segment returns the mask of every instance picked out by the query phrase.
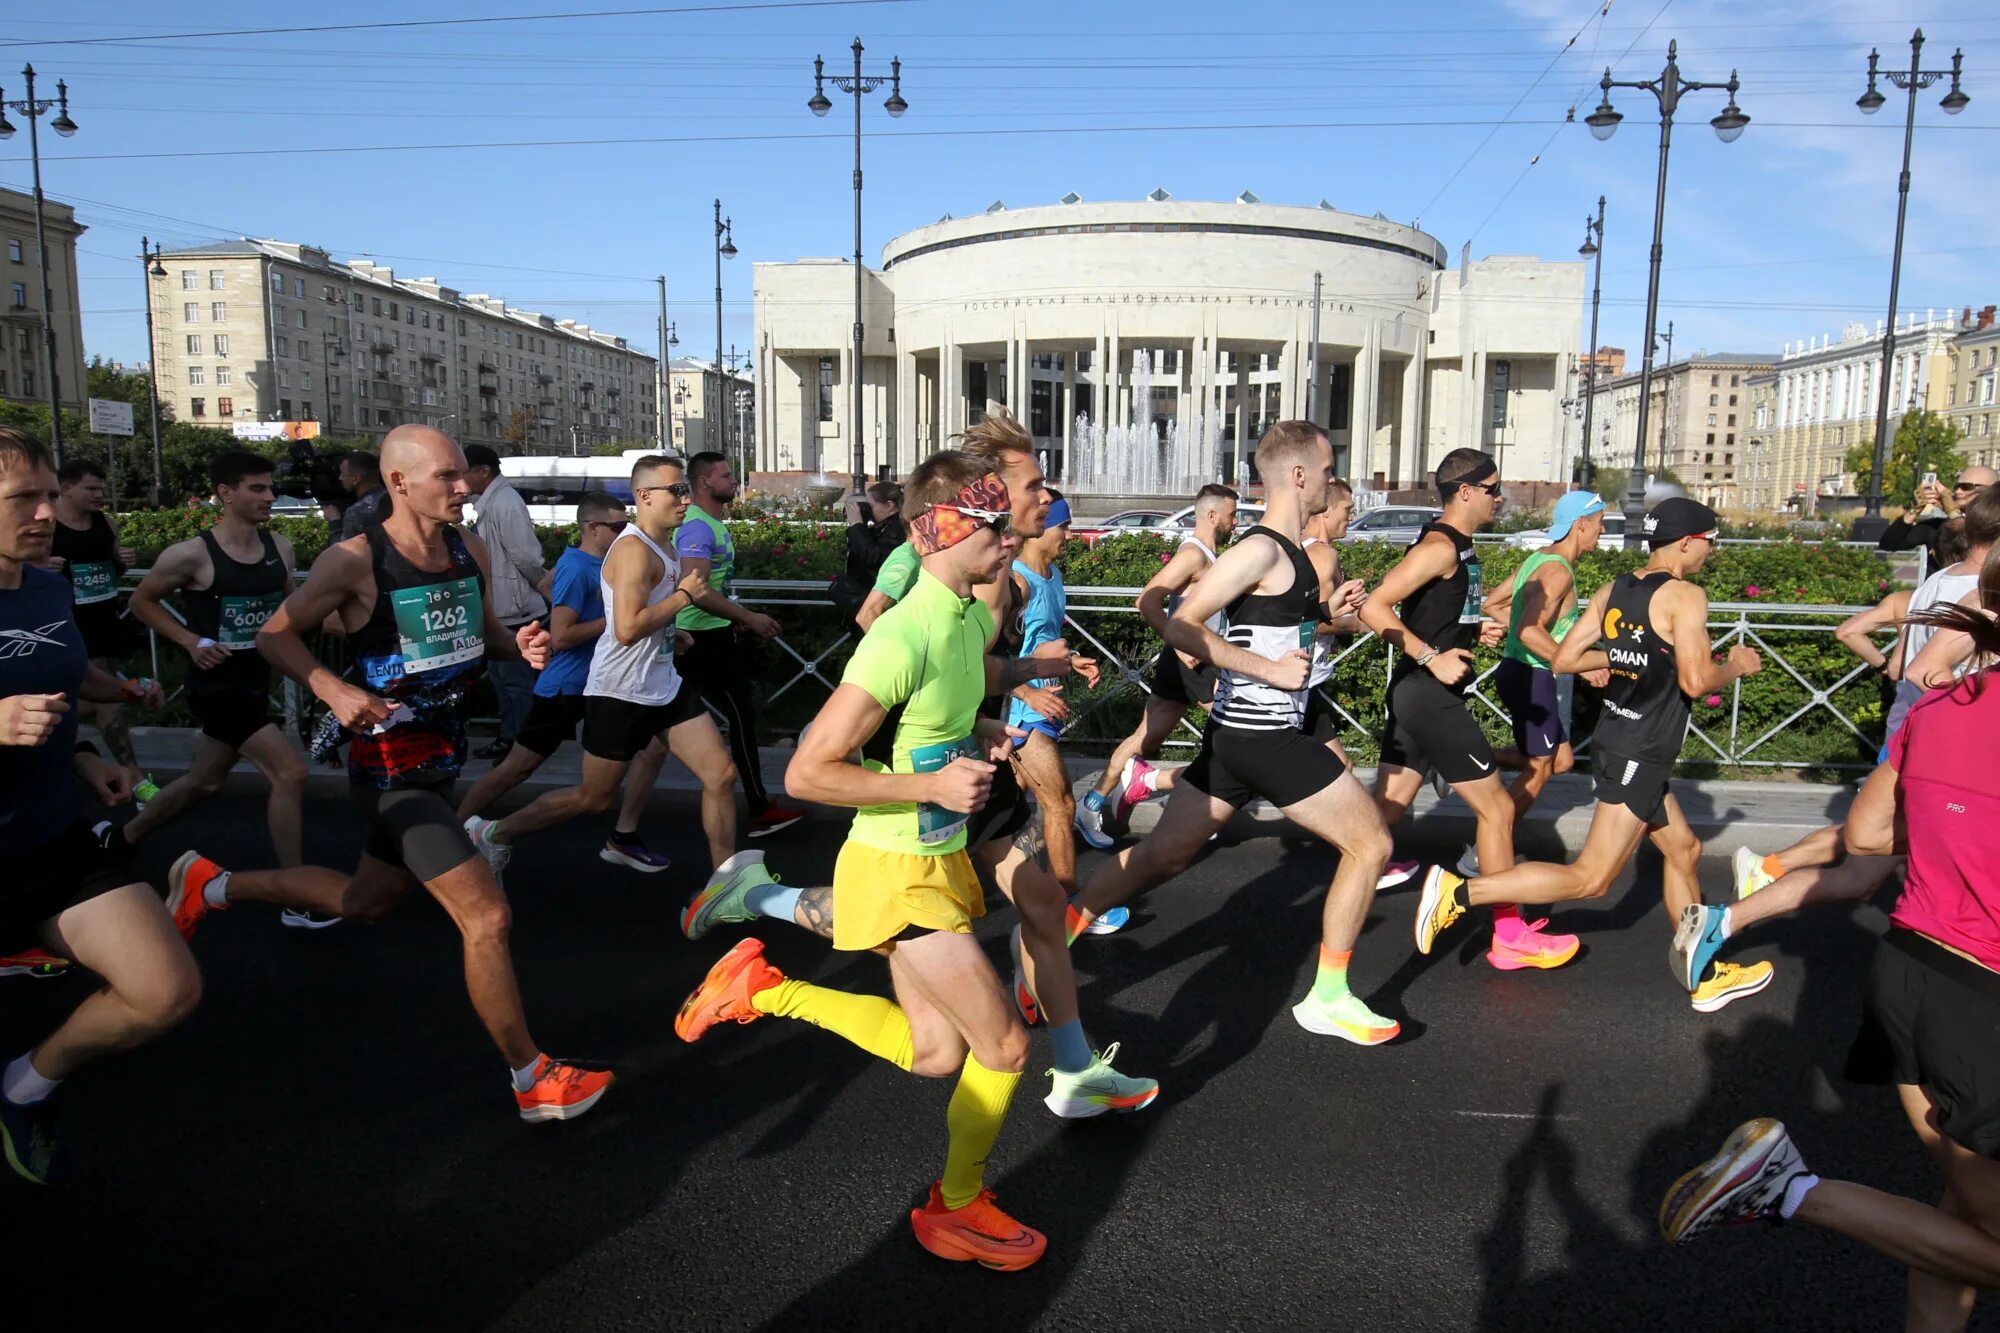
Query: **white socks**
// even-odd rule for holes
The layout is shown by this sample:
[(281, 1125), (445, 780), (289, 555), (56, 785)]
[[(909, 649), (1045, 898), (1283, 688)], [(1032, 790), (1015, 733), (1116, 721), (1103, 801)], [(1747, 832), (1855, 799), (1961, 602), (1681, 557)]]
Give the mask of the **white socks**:
[(525, 1093), (532, 1087), (535, 1081), (536, 1072), (540, 1068), (543, 1058), (540, 1053), (525, 1066), (512, 1071), (512, 1079), (515, 1091)]
[(35, 1070), (29, 1054), (23, 1054), (8, 1065), (0, 1079), (0, 1095), (13, 1104), (21, 1106), (34, 1105), (46, 1099), (59, 1085), (61, 1081), (48, 1079)]
[(1141, 779), (1143, 786), (1150, 792), (1157, 792), (1160, 769), (1156, 766), (1148, 769)]
[(1793, 1178), (1788, 1184), (1779, 1211), (1779, 1217), (1784, 1220), (1792, 1219), (1809, 1191), (1820, 1183), (1820, 1178), (1816, 1175), (1805, 1173)]
[(203, 889), (203, 898), (209, 908), (219, 910), (228, 908), (227, 887), (230, 877), (229, 872), (223, 871), (207, 882)]
[(1733, 933), (1733, 918), (1731, 906), (1723, 906), (1720, 924), (1720, 934), (1721, 940), (1725, 941), (1729, 939)]

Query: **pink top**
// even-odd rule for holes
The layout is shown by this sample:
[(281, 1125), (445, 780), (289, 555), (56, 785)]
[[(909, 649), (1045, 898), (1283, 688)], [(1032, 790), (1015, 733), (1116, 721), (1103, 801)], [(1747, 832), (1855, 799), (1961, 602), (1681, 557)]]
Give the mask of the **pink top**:
[(1989, 758), (2000, 750), (2000, 673), (1988, 671), (1969, 677), (1951, 689), (1931, 692), (1911, 709), (1903, 726), (1888, 742), (1888, 759), (1899, 773), (1899, 797), (1907, 827), (1909, 852), (1904, 889), (1891, 915), (1892, 922), (1963, 952), (1990, 969), (2000, 972), (2000, 800)]

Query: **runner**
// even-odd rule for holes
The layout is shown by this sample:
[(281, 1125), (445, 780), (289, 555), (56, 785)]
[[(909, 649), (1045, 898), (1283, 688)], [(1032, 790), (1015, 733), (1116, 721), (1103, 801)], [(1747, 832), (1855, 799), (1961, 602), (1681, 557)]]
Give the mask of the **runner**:
[(1312, 665), (1307, 679), (1306, 732), (1324, 743), (1347, 765), (1347, 756), (1338, 739), (1339, 728), (1335, 713), (1321, 692), (1335, 670), (1335, 645), (1339, 636), (1363, 630), (1358, 612), (1367, 595), (1364, 581), (1344, 579), (1336, 544), (1345, 536), (1356, 508), (1351, 486), (1337, 476), (1330, 481), (1328, 509), (1305, 520), (1301, 545), (1317, 576), (1320, 598), (1320, 617), (1314, 634)]
[[(1987, 670), (1917, 702), (1890, 743), (1890, 759), (1869, 778), (1849, 815), (1846, 843), (1854, 857), (1909, 856), (1904, 886), (1875, 957), (1848, 1074), (1858, 1081), (1893, 1082), (1914, 1133), (1944, 1176), (1943, 1204), (1937, 1208), (1848, 1181), (1823, 1180), (1809, 1171), (1781, 1122), (1763, 1118), (1740, 1125), (1714, 1157), (1680, 1177), (1664, 1196), (1658, 1219), (1666, 1241), (1679, 1244), (1726, 1222), (1796, 1220), (1842, 1233), (1909, 1267), (1908, 1328), (1964, 1328), (1980, 1289), (2000, 1289), (2000, 1046), (1992, 1037), (2000, 1022), (2000, 814), (1994, 793), (2000, 782), (2000, 693)], [(1985, 652), (2000, 652), (2000, 626), (1980, 611), (1945, 606), (1925, 615), (1974, 637)], [(1990, 584), (2000, 605), (2000, 576)]]
[[(1684, 908), (1701, 900), (1696, 874), (1701, 847), (1668, 786), (1686, 733), (1690, 698), (1714, 692), (1761, 669), (1761, 658), (1744, 643), (1731, 646), (1725, 663), (1716, 663), (1707, 631), (1707, 595), (1687, 577), (1700, 571), (1715, 549), (1717, 518), (1713, 510), (1683, 496), (1661, 501), (1645, 519), (1652, 557), (1640, 571), (1621, 575), (1595, 591), (1583, 616), (1559, 644), (1551, 669), (1568, 675), (1609, 668), (1611, 678), (1592, 743), (1597, 803), (1584, 845), (1573, 865), (1521, 862), (1507, 871), (1467, 880), (1439, 866), (1428, 870), (1414, 925), (1418, 952), (1429, 955), (1440, 933), (1477, 905), (1574, 901), (1602, 897), (1646, 836), (1663, 855), (1663, 897), (1670, 921), (1678, 921)], [(1695, 1010), (1709, 1013), (1769, 985), (1773, 966), (1764, 961), (1751, 967), (1722, 963), (1690, 996)]]
[(472, 816), (463, 825), (499, 877), (523, 835), (610, 809), (633, 761), (657, 739), (701, 781), (701, 819), (713, 868), (705, 892), (770, 883), (761, 852), (738, 851), (734, 769), (728, 749), (698, 690), (677, 672), (675, 615), (698, 601), (708, 584), (700, 571), (682, 572), (675, 553), (674, 532), (688, 513), (690, 489), (680, 459), (654, 454), (636, 459), (631, 477), (638, 518), (610, 542), (599, 582), (607, 631), (597, 637), (583, 689), (582, 774), (577, 787), (543, 794), (521, 810), (496, 821)]
[[(1347, 966), (1389, 852), (1389, 835), (1375, 806), (1345, 763), (1303, 731), (1312, 637), (1321, 618), (1319, 580), (1298, 544), (1304, 519), (1327, 508), (1332, 472), (1331, 444), (1323, 429), (1308, 421), (1273, 423), (1257, 445), (1256, 466), (1267, 487), (1265, 520), (1242, 536), (1187, 593), (1166, 626), (1171, 647), (1216, 665), (1219, 673), (1213, 708), (1198, 757), (1184, 770), (1153, 832), (1099, 867), (1079, 894), (1071, 935), (1091, 918), (1180, 873), (1235, 812), (1255, 796), (1269, 801), (1300, 827), (1342, 853), (1324, 905), (1318, 966), (1311, 991), (1291, 1012), (1306, 1030), (1369, 1046), (1389, 1041), (1400, 1033), (1399, 1023), (1372, 1013), (1349, 988)], [(1206, 627), (1209, 616), (1227, 610), (1227, 638)]]
[[(76, 619), (94, 664), (117, 675), (117, 660), (125, 655), (130, 641), (118, 601), (120, 579), (137, 562), (134, 550), (120, 541), (114, 522), (105, 511), (107, 496), (104, 471), (94, 461), (72, 458), (58, 470), (60, 497), (49, 566), (66, 573), (76, 596)], [(86, 703), (80, 711), (97, 727), (114, 759), (137, 772), (128, 719), (119, 703)]]
[[(1144, 621), (1164, 641), (1147, 685), (1148, 693), (1139, 725), (1116, 747), (1093, 789), (1077, 811), (1077, 827), (1090, 847), (1104, 851), (1115, 844), (1105, 825), (1108, 800), (1111, 826), (1124, 828), (1135, 804), (1170, 791), (1180, 770), (1159, 768), (1152, 763), (1192, 705), (1206, 707), (1213, 697), (1215, 669), (1182, 654), (1165, 643), (1165, 625), (1185, 591), (1200, 579), (1235, 532), (1238, 492), (1221, 484), (1208, 484), (1194, 498), (1194, 530), (1182, 539), (1170, 560), (1147, 582), (1136, 604)], [(1224, 628), (1219, 612), (1208, 627), (1219, 635)]]
[[(1386, 822), (1393, 827), (1406, 816), (1428, 769), (1435, 771), (1475, 812), (1478, 862), (1490, 871), (1512, 867), (1514, 805), (1500, 779), (1494, 754), (1464, 698), (1475, 678), (1473, 648), (1501, 641), (1502, 626), (1483, 616), (1482, 568), (1471, 534), (1492, 519), (1502, 503), (1502, 489), (1492, 457), (1466, 447), (1447, 454), (1433, 476), (1444, 508), (1362, 606), (1361, 619), (1398, 653), (1392, 666), (1374, 795)], [(1546, 920), (1527, 921), (1510, 900), (1496, 906), (1487, 962), (1500, 970), (1560, 967), (1574, 956), (1580, 944), (1574, 935), (1542, 932)]]
[(774, 802), (764, 789), (757, 729), (752, 660), (738, 644), (739, 629), (767, 640), (777, 638), (782, 628), (774, 618), (733, 601), (734, 545), (724, 517), (738, 490), (731, 465), (723, 454), (705, 451), (689, 458), (685, 472), (692, 487), (692, 504), (673, 536), (682, 571), (701, 573), (708, 583), (678, 616), (677, 625), (693, 639), (679, 664), (683, 674), (704, 700), (721, 711), (728, 730), (728, 748), (743, 786), (748, 815), (746, 836), (759, 839), (804, 819), (803, 808)]
[[(302, 806), (307, 771), (304, 761), (271, 713), (271, 668), (257, 650), (257, 632), (292, 590), (295, 556), (289, 539), (265, 528), (275, 496), (271, 459), (236, 449), (215, 458), (209, 470), (220, 515), (213, 528), (163, 550), (131, 598), (132, 615), (188, 654), (187, 700), (200, 726), (189, 771), (162, 788), (145, 809), (115, 834), (106, 826), (105, 837), (116, 847), (128, 850), (219, 791), (240, 755), (249, 758), (269, 784), (266, 825), (280, 867), (303, 865)], [(338, 923), (338, 918), (287, 910), (281, 918), (285, 926), (314, 929)], [(176, 594), (185, 610), (185, 622), (163, 606), (163, 599)]]
[[(605, 626), (601, 581), (604, 555), (629, 522), (624, 504), (604, 491), (585, 492), (577, 511), (579, 544), (564, 551), (553, 572), (549, 631), (551, 655), (547, 666), (537, 674), (530, 711), (506, 757), (480, 778), (459, 802), (458, 815), (463, 820), (479, 814), (534, 773), (565, 741), (575, 739), (584, 715), (584, 689), (594, 649)], [(669, 867), (669, 859), (648, 847), (638, 829), (667, 753), (657, 736), (633, 760), (618, 818), (599, 855), (601, 860), (654, 874)]]
[(17, 956), (39, 947), (75, 960), (103, 981), (44, 1041), (25, 1053), (0, 1060), (0, 1152), (13, 1170), (31, 1183), (46, 1184), (61, 1178), (63, 1159), (49, 1100), (61, 1084), (94, 1062), (157, 1037), (183, 1021), (198, 1004), (202, 985), (195, 964), (154, 890), (113, 862), (87, 828), (77, 786), (80, 779), (107, 805), (130, 800), (129, 774), (77, 741), (79, 700), (120, 698), (121, 683), (89, 663), (87, 646), (72, 613), (73, 587), (62, 575), (37, 566), (48, 558), (57, 522), (59, 484), (47, 450), (22, 431), (0, 426), (0, 839), (10, 863), (0, 896), (0, 954)]
[[(510, 910), (497, 879), (467, 838), (448, 798), (466, 757), (466, 701), (488, 655), (518, 654), (537, 667), (546, 664), (548, 632), (533, 624), (506, 641), (484, 595), (487, 573), (484, 546), (457, 526), (468, 496), (463, 455), (452, 438), (430, 427), (406, 423), (388, 432), (381, 458), (391, 515), (320, 554), (302, 587), (287, 598), (259, 632), (259, 648), (273, 665), (314, 692), (331, 710), (333, 724), (322, 729), (315, 754), (329, 753), (342, 731), (352, 736), (346, 765), (367, 832), (359, 865), (352, 875), (314, 866), (234, 873), (189, 850), (170, 871), (167, 903), (183, 936), (190, 938), (203, 916), (248, 900), (356, 919), (380, 919), (418, 882), (443, 905), (462, 934), (464, 971), (472, 1005), (511, 1069), (518, 1114), (530, 1121), (575, 1118), (592, 1108), (613, 1082), (610, 1072), (583, 1069), (544, 1055), (528, 1033), (509, 950)], [(336, 614), (363, 682), (352, 684), (313, 658), (303, 639)]]
[(1001, 577), (1011, 553), (1007, 488), (985, 459), (950, 450), (921, 463), (905, 487), (912, 538), (923, 554), (919, 581), (863, 636), (834, 694), (804, 734), (787, 774), (788, 787), (807, 799), (858, 809), (831, 888), (835, 949), (885, 952), (897, 1001), (835, 991), (787, 978), (764, 960), (761, 940), (746, 937), (719, 961), (681, 1009), (674, 1028), (692, 1042), (720, 1021), (750, 1022), (772, 1013), (822, 1026), (907, 1071), (931, 1077), (960, 1074), (947, 1116), (949, 1147), (944, 1172), (910, 1220), (919, 1243), (938, 1256), (1012, 1272), (1033, 1265), (1045, 1251), (1047, 1238), (1004, 1213), (984, 1183), (985, 1165), (1028, 1057), (1028, 1036), (971, 930), (984, 909), (983, 892), (966, 851), (968, 824), (987, 804), (1010, 747), (1004, 726), (976, 715), (987, 680), (984, 661), (994, 622), (972, 590)]

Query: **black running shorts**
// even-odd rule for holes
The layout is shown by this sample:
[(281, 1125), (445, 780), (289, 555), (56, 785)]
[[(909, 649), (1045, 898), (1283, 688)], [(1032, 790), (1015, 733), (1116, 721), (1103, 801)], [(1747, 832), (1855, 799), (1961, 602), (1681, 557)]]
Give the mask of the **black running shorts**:
[(658, 705), (641, 704), (604, 696), (585, 696), (582, 743), (585, 752), (594, 757), (619, 762), (630, 762), (656, 737), (702, 713), (699, 689), (684, 679), (673, 701)]
[(1011, 762), (1003, 762), (995, 767), (989, 797), (985, 805), (970, 817), (967, 827), (966, 850), (975, 850), (989, 842), (1010, 840), (1031, 822), (1034, 811), (1030, 800), (1019, 784)]
[(1189, 668), (1170, 646), (1163, 646), (1155, 662), (1148, 686), (1155, 697), (1187, 706), (1197, 705), (1206, 706), (1212, 702), (1217, 673), (1213, 667)]
[(198, 722), (201, 733), (239, 753), (250, 738), (272, 723), (268, 693), (238, 688), (223, 688), (197, 693), (191, 690), (187, 697), (188, 706)]
[(1449, 784), (1475, 782), (1496, 772), (1493, 751), (1464, 697), (1445, 687), (1426, 669), (1411, 670), (1392, 682), (1388, 694), (1380, 761), (1383, 766), (1394, 765), (1419, 771), (1434, 770)]
[(0, 872), (0, 954), (13, 954), (42, 945), (41, 928), (68, 909), (129, 884), (141, 882), (130, 869), (103, 848), (85, 823), (79, 821), (50, 841), (25, 852), (9, 848), (6, 869)]
[(1600, 750), (1592, 754), (1595, 799), (1600, 803), (1625, 806), (1651, 827), (1657, 827), (1665, 822), (1664, 805), (1669, 794), (1672, 765), (1635, 760)]
[(1281, 809), (1296, 804), (1331, 787), (1347, 770), (1340, 758), (1321, 741), (1292, 729), (1266, 731), (1243, 729), (1212, 722), (1204, 731), (1201, 749), (1193, 762), (1183, 772), (1179, 780), (1238, 809), (1258, 797)]
[(429, 883), (478, 855), (450, 799), (453, 784), (385, 790), (356, 783), (351, 790), (365, 824), (365, 855), (407, 871), (418, 880)]
[(1569, 740), (1561, 719), (1554, 673), (1511, 658), (1501, 660), (1495, 676), (1496, 688), (1500, 703), (1510, 716), (1516, 748), (1527, 757), (1551, 757)]
[(1913, 931), (1893, 926), (1877, 947), (1866, 990), (1862, 1024), (1848, 1060), (1847, 1077), (1854, 1082), (1911, 1085), (1922, 1087), (1938, 1105), (1940, 1130), (1953, 1141), (1988, 1159), (2000, 1159), (2000, 976)]
[(578, 727), (585, 715), (584, 696), (579, 693), (553, 696), (535, 695), (525, 720), (514, 738), (515, 744), (544, 759), (554, 753), (566, 741), (576, 738)]

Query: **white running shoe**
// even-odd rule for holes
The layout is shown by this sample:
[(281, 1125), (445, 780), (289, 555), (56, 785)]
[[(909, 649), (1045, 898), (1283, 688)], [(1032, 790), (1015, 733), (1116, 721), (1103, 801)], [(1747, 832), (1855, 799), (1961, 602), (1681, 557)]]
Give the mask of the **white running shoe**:
[(473, 816), (464, 820), (464, 828), (473, 844), (487, 862), (496, 882), (502, 882), (505, 869), (511, 858), (513, 850), (511, 845), (491, 841), (490, 832), (499, 821)]
[(1742, 901), (1776, 880), (1763, 869), (1764, 856), (1747, 847), (1739, 847), (1733, 855), (1733, 867), (1737, 898)]
[(1456, 870), (1459, 875), (1468, 879), (1477, 878), (1480, 872), (1477, 850), (1475, 846), (1467, 846), (1456, 864)]

